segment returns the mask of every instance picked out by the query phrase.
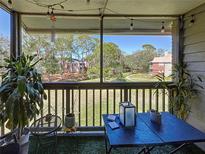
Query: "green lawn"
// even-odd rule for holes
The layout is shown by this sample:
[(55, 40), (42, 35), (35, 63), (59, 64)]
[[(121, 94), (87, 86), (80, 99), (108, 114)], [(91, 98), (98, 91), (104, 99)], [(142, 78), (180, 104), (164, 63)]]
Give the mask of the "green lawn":
[(156, 81), (157, 82), (158, 81), (156, 77), (151, 76), (150, 74), (138, 73), (136, 74), (131, 74), (126, 76), (125, 78), (127, 81), (134, 82), (138, 81), (139, 82), (147, 82), (154, 81), (152, 82)]
[[(134, 74), (129, 72), (127, 73), (123, 73), (123, 76), (124, 82), (156, 82), (159, 80), (156, 77), (150, 74), (146, 73), (134, 73)], [(80, 81), (83, 82), (98, 82), (101, 80), (98, 78), (94, 79)], [(117, 81), (117, 79), (115, 78), (106, 78), (105, 81), (108, 82)], [(170, 81), (171, 81), (171, 77), (166, 77), (165, 80)]]

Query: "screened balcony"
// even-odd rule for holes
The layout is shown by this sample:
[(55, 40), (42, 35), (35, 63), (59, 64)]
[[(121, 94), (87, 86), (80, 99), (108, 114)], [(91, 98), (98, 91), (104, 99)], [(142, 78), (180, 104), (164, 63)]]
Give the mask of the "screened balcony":
[[(58, 150), (62, 153), (75, 153), (82, 152), (85, 148), (85, 152), (91, 151), (84, 143), (91, 144), (99, 150), (98, 153), (104, 153), (102, 146), (105, 146), (102, 142), (104, 134), (104, 125), (102, 117), (103, 114), (119, 114), (119, 102), (130, 101), (135, 105), (137, 113), (143, 113), (148, 111), (154, 109), (160, 112), (169, 112), (175, 114), (169, 100), (176, 94), (175, 87), (171, 84), (175, 82), (174, 78), (169, 76), (173, 71), (174, 64), (188, 63), (187, 69), (191, 75), (201, 75), (202, 81), (195, 81), (203, 86), (204, 84), (204, 52), (205, 42), (204, 31), (205, 0), (199, 0), (192, 1), (186, 0), (181, 1), (175, 0), (162, 1), (160, 0), (154, 1), (148, 0), (144, 1), (103, 0), (96, 1), (92, 0), (74, 0), (40, 1), (30, 0), (14, 1), (0, 0), (0, 25), (4, 24), (7, 26), (0, 26), (1, 64), (3, 64), (3, 58), (8, 57), (17, 58), (22, 54), (31, 55), (35, 54), (43, 60), (37, 65), (38, 71), (42, 73), (43, 84), (47, 98), (44, 102), (41, 111), (30, 123), (49, 114), (58, 115), (62, 120), (62, 125), (58, 133), (62, 147), (58, 146)], [(191, 112), (186, 121), (203, 132), (205, 132), (204, 89), (200, 89), (200, 94), (192, 100)], [(73, 133), (66, 133), (63, 128), (65, 121), (65, 116), (69, 113), (75, 113), (75, 118), (77, 131)], [(183, 153), (193, 150), (192, 153), (196, 153), (203, 152), (204, 147), (204, 143), (197, 144), (201, 149), (195, 146), (191, 146), (180, 153)], [(161, 84), (155, 76), (159, 74), (165, 74), (165, 81)], [(36, 140), (31, 138), (30, 153), (34, 151), (34, 147)], [(1, 136), (9, 132), (5, 125), (1, 127)], [(166, 148), (174, 148), (167, 146), (156, 152), (166, 153)], [(63, 151), (67, 145), (66, 142), (72, 142), (69, 149)], [(170, 85), (166, 89), (163, 85), (164, 82)], [(32, 130), (41, 129), (33, 125)], [(135, 153), (130, 148), (130, 153)], [(80, 148), (76, 145), (83, 145)], [(126, 154), (126, 150), (121, 152)], [(93, 142), (97, 141), (96, 146)]]

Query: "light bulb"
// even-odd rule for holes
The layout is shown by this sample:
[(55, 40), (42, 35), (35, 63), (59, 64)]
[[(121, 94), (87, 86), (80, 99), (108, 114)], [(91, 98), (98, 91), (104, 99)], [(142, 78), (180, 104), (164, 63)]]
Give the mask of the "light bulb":
[(134, 28), (133, 19), (131, 19), (130, 28), (131, 32)]
[(191, 18), (189, 25), (190, 26), (192, 26), (195, 22), (194, 15), (192, 15)]
[(87, 4), (90, 4), (90, 0), (86, 0)]
[(161, 33), (165, 33), (165, 29), (164, 26), (162, 26), (161, 31)]
[(8, 0), (8, 6), (11, 10), (13, 6), (12, 5), (12, 0)]
[(48, 6), (47, 15), (48, 16), (50, 16), (50, 8)]
[(164, 22), (163, 20), (161, 28), (161, 33), (165, 33), (165, 29)]

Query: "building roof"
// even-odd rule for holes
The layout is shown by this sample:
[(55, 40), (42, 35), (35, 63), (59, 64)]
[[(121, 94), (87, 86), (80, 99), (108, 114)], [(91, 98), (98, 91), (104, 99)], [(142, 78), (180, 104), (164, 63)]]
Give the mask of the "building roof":
[(156, 57), (150, 62), (153, 63), (171, 63), (172, 61), (172, 55), (170, 54), (166, 54), (165, 56), (161, 57)]

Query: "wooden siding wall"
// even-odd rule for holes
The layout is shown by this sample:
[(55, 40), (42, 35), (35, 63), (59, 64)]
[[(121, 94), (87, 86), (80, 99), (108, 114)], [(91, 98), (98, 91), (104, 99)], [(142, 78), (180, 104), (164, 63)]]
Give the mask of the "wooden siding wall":
[[(205, 4), (196, 8), (185, 14), (184, 21), (184, 50), (183, 52), (184, 56), (184, 60), (188, 65), (188, 69), (192, 75), (200, 75), (203, 79), (204, 80), (202, 84), (201, 85), (205, 88)], [(200, 93), (198, 98), (194, 99), (193, 100), (192, 111), (187, 121), (202, 131), (205, 132), (205, 89), (204, 89), (202, 91), (200, 88)], [(195, 17), (195, 23), (191, 25), (190, 23), (191, 17), (194, 13), (195, 14), (194, 19)], [(205, 150), (205, 143), (201, 143), (199, 144), (198, 144), (201, 148)]]

